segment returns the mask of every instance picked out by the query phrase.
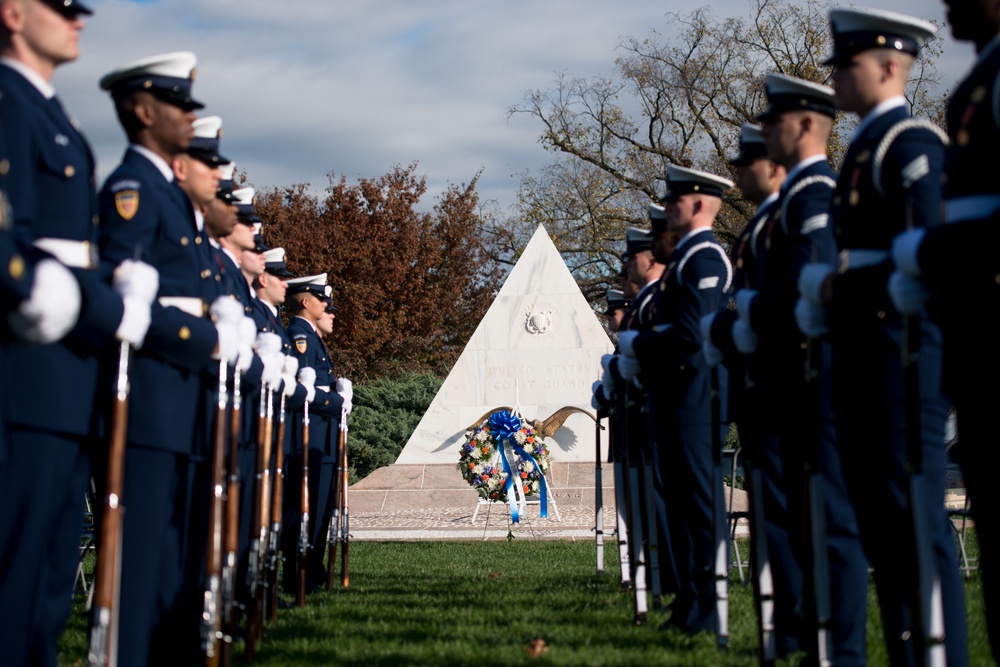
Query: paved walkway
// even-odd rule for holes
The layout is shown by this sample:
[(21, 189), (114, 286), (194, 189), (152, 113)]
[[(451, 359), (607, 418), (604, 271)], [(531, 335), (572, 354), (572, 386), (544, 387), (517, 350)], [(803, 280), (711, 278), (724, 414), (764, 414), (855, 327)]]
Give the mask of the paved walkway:
[[(477, 493), (471, 489), (453, 465), (395, 465), (382, 468), (350, 487), (350, 530), (354, 540), (503, 540), (511, 530), (516, 538), (593, 540), (596, 522), (595, 463), (554, 463), (550, 472), (550, 500), (548, 518), (540, 518), (538, 503), (530, 504), (519, 525), (509, 523), (509, 505), (496, 503), (480, 503)], [(612, 469), (606, 462), (602, 467), (602, 496), (605, 540), (612, 538), (616, 522)], [(735, 500), (737, 510), (745, 509), (745, 493), (738, 490)]]

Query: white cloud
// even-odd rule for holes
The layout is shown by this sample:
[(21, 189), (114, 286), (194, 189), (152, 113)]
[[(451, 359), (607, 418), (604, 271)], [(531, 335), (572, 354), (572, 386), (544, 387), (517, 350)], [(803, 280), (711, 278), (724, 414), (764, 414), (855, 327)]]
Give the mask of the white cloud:
[[(326, 186), (329, 170), (350, 178), (382, 176), (393, 164), (420, 163), (419, 172), (427, 176), (431, 195), (442, 192), (449, 182), (466, 182), (482, 168), (481, 197), (512, 204), (517, 182), (510, 175), (542, 166), (552, 158), (537, 142), (540, 126), (523, 115), (506, 120), (506, 108), (519, 102), (525, 90), (548, 87), (558, 71), (585, 78), (611, 73), (617, 45), (623, 36), (646, 36), (652, 28), (668, 33), (664, 17), (668, 11), (687, 12), (694, 8), (649, 0), (613, 3), (606, 0), (421, 0), (323, 0), (165, 0), (149, 3), (104, 0), (90, 2), (96, 11), (83, 35), (81, 61), (61, 68), (54, 81), (69, 109), (79, 118), (96, 152), (100, 178), (108, 174), (118, 162), (125, 145), (109, 100), (96, 86), (101, 75), (132, 60), (162, 52), (187, 49), (199, 54), (199, 75), (193, 92), (226, 124), (222, 151), (246, 171), (257, 188), (308, 181), (317, 192)], [(947, 84), (957, 80), (971, 61), (972, 49), (949, 42), (939, 68)], [(943, 15), (940, 3), (921, 0), (906, 10), (934, 20)], [(713, 4), (716, 16), (744, 14), (747, 6), (739, 0)], [(883, 0), (873, 5), (891, 9), (891, 2)]]

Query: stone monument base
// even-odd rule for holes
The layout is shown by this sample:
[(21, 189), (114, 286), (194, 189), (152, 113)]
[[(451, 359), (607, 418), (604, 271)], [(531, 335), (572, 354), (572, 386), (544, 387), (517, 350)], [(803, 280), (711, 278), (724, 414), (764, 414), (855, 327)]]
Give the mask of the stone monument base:
[[(380, 468), (349, 488), (350, 530), (353, 539), (380, 541), (409, 540), (485, 540), (506, 539), (510, 529), (517, 538), (593, 540), (596, 514), (595, 490), (595, 464), (591, 462), (553, 462), (548, 476), (550, 496), (558, 509), (559, 520), (550, 500), (548, 519), (539, 518), (539, 505), (529, 505), (519, 524), (510, 525), (508, 504), (494, 503), (481, 507), (474, 523), (479, 497), (463, 478), (454, 464), (396, 464)], [(612, 465), (606, 462), (602, 466), (603, 523), (606, 549), (614, 549), (616, 518)], [(745, 492), (737, 491), (735, 510), (746, 510)]]

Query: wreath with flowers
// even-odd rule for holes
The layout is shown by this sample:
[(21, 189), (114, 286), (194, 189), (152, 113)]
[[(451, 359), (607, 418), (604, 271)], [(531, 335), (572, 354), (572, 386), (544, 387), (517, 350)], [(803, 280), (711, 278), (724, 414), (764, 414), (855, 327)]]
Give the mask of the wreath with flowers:
[[(478, 493), (481, 498), (489, 501), (504, 502), (512, 501), (511, 492), (519, 496), (546, 496), (545, 476), (550, 468), (549, 451), (542, 438), (538, 436), (530, 425), (511, 412), (505, 410), (494, 413), (471, 431), (466, 432), (466, 440), (460, 451), (458, 467), (464, 478)], [(508, 483), (509, 476), (507, 467), (515, 478)], [(513, 486), (516, 480), (519, 489)]]

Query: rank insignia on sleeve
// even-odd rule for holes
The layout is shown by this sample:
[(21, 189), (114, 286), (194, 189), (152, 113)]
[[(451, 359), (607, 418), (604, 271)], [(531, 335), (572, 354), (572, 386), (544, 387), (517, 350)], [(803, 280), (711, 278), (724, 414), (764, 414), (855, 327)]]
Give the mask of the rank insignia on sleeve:
[(297, 339), (295, 342), (295, 346), (297, 350), (300, 354), (305, 354), (307, 347), (307, 340), (303, 338), (304, 339)]
[(115, 193), (114, 197), (116, 210), (123, 219), (127, 221), (132, 219), (138, 211), (139, 201), (139, 194), (138, 190), (126, 190)]

